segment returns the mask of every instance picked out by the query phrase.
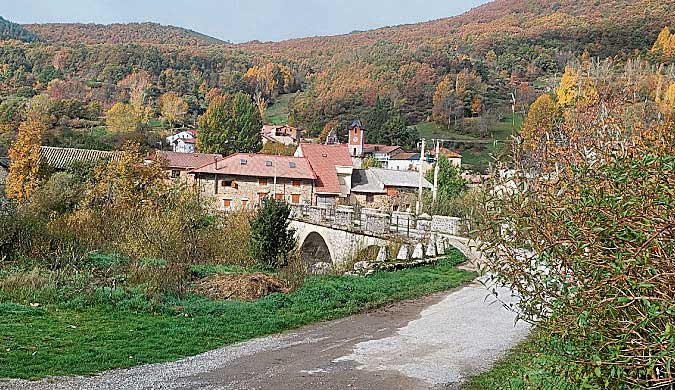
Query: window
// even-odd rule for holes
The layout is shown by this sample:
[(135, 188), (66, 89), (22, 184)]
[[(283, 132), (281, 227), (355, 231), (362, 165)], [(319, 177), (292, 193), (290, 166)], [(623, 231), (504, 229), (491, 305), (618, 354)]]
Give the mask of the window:
[(292, 182), (292, 186), (295, 187), (300, 187), (301, 185), (301, 181), (299, 180), (293, 180)]
[(267, 186), (268, 184), (268, 179), (266, 178), (259, 178), (259, 186)]
[(273, 164), (272, 161), (268, 160), (265, 163), (266, 167), (270, 167), (274, 165)]
[(259, 206), (261, 204), (263, 199), (267, 197), (268, 194), (266, 193), (258, 193), (258, 202)]
[(223, 208), (226, 209), (230, 209), (231, 207), (231, 200), (229, 199), (224, 199), (223, 202)]
[(234, 181), (230, 180), (222, 180), (221, 182), (221, 186), (224, 187), (230, 187), (234, 188), (235, 186)]
[(296, 168), (296, 163), (292, 161), (290, 162), (289, 163), (289, 168)]
[(300, 202), (300, 195), (298, 194), (292, 194), (292, 203), (295, 204), (299, 204)]
[(242, 199), (241, 203), (242, 207), (242, 209), (246, 209), (248, 206), (248, 199)]
[(284, 195), (280, 193), (276, 193), (274, 198), (279, 201), (284, 200)]
[(367, 194), (366, 197), (366, 202), (369, 203), (373, 203), (374, 201), (374, 195), (372, 194)]
[(245, 159), (240, 159), (240, 165), (247, 165), (247, 160)]
[(180, 170), (172, 170), (171, 172), (171, 176), (174, 180), (175, 179), (180, 177)]

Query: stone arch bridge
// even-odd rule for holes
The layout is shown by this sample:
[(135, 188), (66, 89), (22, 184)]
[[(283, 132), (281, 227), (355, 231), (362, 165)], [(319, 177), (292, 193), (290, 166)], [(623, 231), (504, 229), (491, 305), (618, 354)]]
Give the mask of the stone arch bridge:
[[(461, 229), (459, 218), (435, 216), (422, 216), (418, 218), (409, 213), (382, 213), (378, 211), (365, 209), (359, 210), (349, 207), (326, 208), (311, 206), (294, 206), (290, 218), (290, 227), (296, 231), (296, 236), (304, 261), (309, 264), (321, 262), (337, 265), (353, 260), (360, 251), (373, 247), (379, 248), (388, 247), (390, 243), (398, 242), (407, 247), (408, 256), (413, 255), (414, 249), (424, 243), (422, 257), (434, 255), (449, 246), (457, 248), (470, 259), (476, 256), (468, 244), (468, 239), (459, 237)], [(398, 253), (389, 253), (389, 259), (397, 258)]]

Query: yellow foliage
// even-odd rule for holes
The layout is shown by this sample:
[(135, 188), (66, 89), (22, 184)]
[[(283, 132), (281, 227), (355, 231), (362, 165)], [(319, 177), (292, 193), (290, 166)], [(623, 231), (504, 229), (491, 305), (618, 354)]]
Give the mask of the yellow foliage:
[(174, 123), (179, 122), (183, 119), (188, 111), (188, 105), (182, 97), (173, 92), (168, 92), (161, 96), (159, 100), (161, 115), (173, 125)]
[(663, 57), (668, 58), (675, 55), (675, 34), (671, 34), (670, 29), (666, 26), (660, 33), (657, 38), (657, 39), (652, 48), (653, 53), (661, 54)]
[(661, 101), (659, 105), (661, 112), (669, 118), (675, 117), (675, 83), (672, 83), (666, 91), (664, 97)]
[(38, 96), (33, 98), (26, 113), (26, 119), (19, 125), (17, 138), (9, 150), (9, 155), (11, 162), (8, 176), (6, 180), (5, 190), (7, 198), (21, 200), (29, 196), (37, 186), (39, 171), (39, 163), (40, 147), (43, 136), (49, 126), (50, 119), (47, 113), (49, 101), (46, 96)]
[(99, 167), (95, 172), (95, 180), (87, 192), (87, 203), (91, 205), (101, 204), (112, 205), (119, 207), (134, 207), (147, 206), (151, 208), (160, 201), (170, 188), (164, 168), (159, 163), (144, 164), (144, 157), (137, 144), (125, 144), (123, 156), (117, 161)]
[(554, 128), (557, 115), (557, 109), (555, 101), (549, 94), (545, 94), (536, 99), (529, 109), (527, 118), (521, 131), (521, 136), (524, 148), (530, 151), (536, 150), (544, 136)]
[(579, 100), (579, 105), (585, 107), (593, 106), (599, 103), (600, 97), (598, 91), (595, 87), (590, 81), (586, 80), (583, 84), (581, 92), (581, 96)]
[(132, 132), (138, 130), (141, 123), (141, 116), (132, 105), (123, 103), (115, 103), (106, 114), (106, 125), (109, 131), (122, 133), (125, 132)]
[(578, 96), (579, 73), (573, 67), (567, 66), (561, 80), (560, 85), (556, 92), (558, 106), (566, 107), (575, 103)]

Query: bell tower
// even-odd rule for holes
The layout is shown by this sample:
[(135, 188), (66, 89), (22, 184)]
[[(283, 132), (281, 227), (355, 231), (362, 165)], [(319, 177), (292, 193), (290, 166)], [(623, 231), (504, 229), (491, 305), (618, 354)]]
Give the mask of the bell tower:
[(349, 137), (348, 144), (349, 152), (351, 157), (361, 157), (363, 154), (365, 139), (364, 129), (360, 120), (356, 119), (352, 124), (349, 129)]

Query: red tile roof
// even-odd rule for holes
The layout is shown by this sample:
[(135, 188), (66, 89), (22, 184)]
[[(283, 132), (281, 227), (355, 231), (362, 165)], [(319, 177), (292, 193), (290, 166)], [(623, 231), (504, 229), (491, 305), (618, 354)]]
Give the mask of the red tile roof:
[(402, 153), (398, 153), (390, 158), (390, 160), (419, 160), (420, 156), (420, 154), (418, 153), (410, 152), (400, 152)]
[(318, 179), (316, 187), (316, 193), (321, 194), (341, 195), (341, 189), (336, 167), (339, 166), (345, 166), (352, 167), (352, 161), (346, 144), (336, 145), (327, 145), (303, 143), (298, 147), (302, 154), (307, 159)]
[(380, 144), (364, 144), (364, 153), (373, 153), (377, 152), (385, 154), (389, 154), (401, 148), (400, 146), (392, 146)]
[[(449, 158), (460, 158), (463, 156), (462, 155), (456, 152), (450, 150), (446, 148), (441, 147), (439, 150), (440, 154), (445, 156)], [(430, 149), (430, 153), (433, 157), (435, 154), (435, 148)]]
[(215, 159), (222, 159), (222, 155), (218, 154), (187, 153), (181, 153), (169, 151), (157, 151), (153, 159), (153, 160), (160, 159), (164, 160), (168, 168), (187, 169), (192, 169), (206, 165), (215, 161)]
[(258, 154), (237, 153), (193, 170), (189, 173), (199, 173), (218, 174), (235, 176), (265, 177), (270, 178), (275, 177), (293, 179), (317, 179), (310, 166), (309, 162), (304, 158)]

